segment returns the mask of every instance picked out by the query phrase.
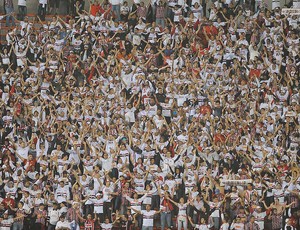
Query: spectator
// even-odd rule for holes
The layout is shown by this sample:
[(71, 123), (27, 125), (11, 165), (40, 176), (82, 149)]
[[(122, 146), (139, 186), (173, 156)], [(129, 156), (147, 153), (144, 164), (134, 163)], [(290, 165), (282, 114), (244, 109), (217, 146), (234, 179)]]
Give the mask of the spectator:
[(113, 12), (116, 19), (116, 21), (120, 21), (121, 12), (120, 11), (121, 6), (122, 2), (121, 0), (110, 0), (110, 4), (112, 5), (112, 12)]
[(128, 21), (128, 17), (130, 12), (130, 7), (128, 6), (128, 2), (126, 1), (124, 1), (123, 4), (120, 9), (120, 13), (121, 21), (127, 22)]
[(60, 2), (60, 0), (50, 0), (49, 2), (49, 6), (48, 6), (49, 8), (48, 13), (51, 14), (57, 14), (59, 8)]
[(43, 21), (45, 21), (46, 12), (47, 8), (47, 1), (43, 0), (39, 0), (38, 15), (39, 18)]
[[(14, 13), (14, 9), (13, 2), (12, 0), (5, 0), (4, 2), (4, 6), (6, 14), (6, 26), (8, 27), (12, 26), (16, 26), (15, 25), (14, 19), (12, 15)], [(10, 23), (11, 20), (11, 25)]]
[(27, 4), (26, 0), (18, 0), (18, 9), (19, 19), (17, 20), (23, 21), (25, 16), (27, 15)]
[(162, 27), (163, 29), (165, 26), (165, 21), (166, 7), (166, 3), (164, 3), (161, 1), (159, 1), (157, 6), (155, 8), (156, 10), (155, 15), (156, 19), (156, 23), (157, 25)]
[(65, 230), (66, 229), (70, 230), (71, 228), (70, 229), (70, 224), (66, 219), (64, 214), (62, 214), (59, 219), (59, 220), (56, 225), (55, 230), (59, 230), (61, 229)]

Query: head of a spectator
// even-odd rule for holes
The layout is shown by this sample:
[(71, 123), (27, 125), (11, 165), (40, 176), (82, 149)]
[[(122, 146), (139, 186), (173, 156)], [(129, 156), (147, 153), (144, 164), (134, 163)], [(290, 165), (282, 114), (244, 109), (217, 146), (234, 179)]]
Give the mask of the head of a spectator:
[(40, 203), (39, 206), (39, 210), (42, 211), (45, 209), (45, 205), (42, 203)]
[(185, 204), (183, 203), (185, 202), (183, 197), (182, 196), (179, 200), (180, 205), (181, 204)]
[(138, 193), (134, 193), (133, 196), (134, 199), (138, 199)]
[(3, 214), (3, 218), (4, 220), (8, 219), (9, 214), (7, 209)]
[(100, 192), (96, 194), (96, 198), (98, 199), (101, 199), (103, 195), (103, 194), (104, 193)]
[(107, 216), (105, 219), (105, 223), (108, 224), (110, 223), (110, 220)]
[(58, 210), (59, 208), (59, 206), (57, 202), (54, 202), (53, 204), (53, 208), (54, 210)]
[(13, 188), (14, 186), (14, 182), (11, 180), (7, 182), (9, 183), (7, 184), (9, 188)]
[(65, 217), (66, 217), (64, 213), (60, 215), (59, 219), (62, 223), (63, 222), (65, 221)]
[(88, 214), (87, 216), (87, 220), (92, 220), (92, 214)]
[(64, 180), (60, 180), (59, 184), (61, 188), (64, 188), (65, 187), (65, 183)]
[(105, 186), (108, 187), (109, 187), (111, 183), (110, 180), (106, 179), (108, 180), (105, 180)]
[(149, 212), (151, 209), (151, 205), (147, 204), (146, 206), (146, 210)]
[[(25, 198), (28, 198), (30, 195), (31, 194), (27, 191), (23, 191), (23, 194)], [(27, 183), (27, 182), (28, 181), (24, 182)]]

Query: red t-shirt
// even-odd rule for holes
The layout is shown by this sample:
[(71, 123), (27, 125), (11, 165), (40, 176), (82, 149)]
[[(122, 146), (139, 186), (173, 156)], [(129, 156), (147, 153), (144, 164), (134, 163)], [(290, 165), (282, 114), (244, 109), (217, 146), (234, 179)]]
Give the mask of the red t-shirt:
[(249, 77), (252, 78), (259, 78), (261, 74), (261, 70), (257, 69), (251, 69), (249, 73)]
[(8, 209), (9, 207), (9, 205), (14, 208), (15, 207), (15, 203), (14, 199), (10, 198), (7, 198), (3, 199), (2, 203), (5, 209)]
[(28, 166), (27, 170), (31, 170), (30, 169), (33, 165), (35, 167), (37, 161), (36, 160), (36, 159), (31, 160), (29, 161), (25, 159), (23, 163), (25, 164), (23, 165), (26, 165), (28, 161), (29, 167)]
[(101, 9), (101, 5), (97, 4), (99, 5), (93, 4), (92, 4), (90, 9), (90, 13), (91, 15), (96, 16), (96, 15)]

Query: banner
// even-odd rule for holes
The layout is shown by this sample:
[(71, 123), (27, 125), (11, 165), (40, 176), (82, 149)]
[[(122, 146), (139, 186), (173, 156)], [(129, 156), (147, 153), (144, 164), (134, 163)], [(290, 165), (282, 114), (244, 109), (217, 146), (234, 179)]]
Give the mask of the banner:
[(281, 11), (282, 14), (285, 15), (300, 15), (300, 8), (283, 8)]
[(252, 183), (252, 179), (236, 180), (226, 180), (220, 179), (220, 185), (222, 186), (226, 185), (233, 186), (244, 186), (250, 183)]

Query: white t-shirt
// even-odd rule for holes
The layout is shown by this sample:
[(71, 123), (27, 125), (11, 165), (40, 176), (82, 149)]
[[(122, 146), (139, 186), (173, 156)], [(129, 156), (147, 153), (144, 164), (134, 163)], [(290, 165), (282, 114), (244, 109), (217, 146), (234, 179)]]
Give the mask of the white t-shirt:
[(255, 216), (256, 222), (259, 226), (261, 230), (265, 229), (264, 228), (264, 219), (266, 215), (266, 212), (256, 213), (258, 212), (253, 212), (253, 216)]
[(103, 191), (103, 199), (107, 200), (108, 201), (112, 200), (111, 199), (111, 195), (109, 194), (113, 192), (113, 187), (111, 186), (109, 187), (105, 186), (102, 191)]
[(65, 186), (64, 187), (60, 187), (60, 186), (56, 189), (55, 196), (55, 197), (58, 203), (64, 202), (68, 200), (70, 196), (69, 192), (69, 188)]
[(49, 218), (50, 216), (49, 223), (52, 225), (56, 225), (59, 220), (59, 210), (50, 210), (48, 213)]
[(0, 229), (3, 230), (10, 230), (10, 228), (12, 225), (14, 221), (12, 218), (8, 218), (10, 219), (2, 220), (0, 224)]
[(111, 156), (107, 158), (108, 159), (102, 158), (100, 160), (102, 166), (102, 169), (106, 171), (110, 171), (112, 167), (112, 162), (113, 160)]
[(0, 224), (0, 229), (3, 230), (10, 230), (11, 227), (13, 223), (14, 222), (12, 218), (7, 219), (3, 220), (2, 220)]
[(124, 72), (121, 73), (121, 77), (123, 81), (123, 83), (124, 85), (127, 90), (130, 88), (133, 81), (133, 73), (131, 72), (127, 74)]
[(28, 146), (24, 148), (23, 148), (19, 146), (17, 148), (18, 155), (19, 154), (22, 158), (27, 159), (28, 157), (29, 146)]
[(18, 6), (26, 6), (26, 0), (18, 0)]
[(135, 122), (135, 116), (134, 111), (135, 113), (136, 109), (135, 107), (130, 108), (132, 109), (126, 108), (125, 111), (125, 120), (128, 122)]
[(162, 115), (166, 117), (171, 117), (171, 110), (172, 104), (168, 103), (160, 103), (160, 104), (162, 108)]
[(147, 108), (148, 110), (148, 116), (151, 117), (155, 116), (157, 112), (157, 105), (153, 105), (153, 106), (149, 104)]
[(42, 4), (43, 6), (44, 9), (46, 4), (47, 6), (47, 0), (39, 0), (39, 4)]
[(70, 226), (70, 222), (69, 222), (66, 220), (62, 221), (58, 221), (55, 229), (65, 228), (70, 229), (71, 229)]
[(99, 198), (101, 199), (93, 199), (91, 200), (94, 205), (94, 212), (97, 213), (103, 213), (103, 205), (104, 201), (103, 198)]
[(113, 226), (111, 223), (107, 224), (106, 223), (102, 223), (101, 225), (101, 229), (104, 230), (111, 230)]
[(179, 208), (178, 215), (179, 216), (186, 216), (186, 214), (187, 204), (178, 204), (178, 210)]
[(146, 227), (153, 227), (154, 219), (154, 214), (157, 212), (153, 210), (150, 210), (149, 212), (146, 210), (142, 210), (141, 212), (143, 216), (143, 226)]
[[(126, 199), (130, 202), (130, 206), (136, 210), (140, 211), (141, 210), (141, 206), (143, 201), (146, 197), (146, 193), (144, 196), (136, 200), (131, 198), (127, 196), (126, 195)], [(134, 210), (131, 210), (133, 214), (134, 212), (135, 214)]]
[(210, 225), (202, 224), (200, 225), (196, 224), (195, 227), (195, 229), (200, 230), (209, 230), (210, 229)]
[(230, 226), (229, 223), (223, 223), (220, 228), (220, 230), (228, 230)]
[(113, 5), (119, 5), (123, 3), (123, 1), (119, 0), (110, 0), (109, 2)]
[(211, 209), (217, 208), (215, 210), (211, 215), (211, 217), (219, 217), (220, 216), (219, 213), (220, 212), (219, 208), (221, 204), (220, 202), (216, 203), (212, 202), (209, 202), (209, 205)]

